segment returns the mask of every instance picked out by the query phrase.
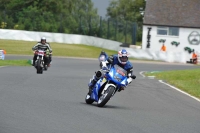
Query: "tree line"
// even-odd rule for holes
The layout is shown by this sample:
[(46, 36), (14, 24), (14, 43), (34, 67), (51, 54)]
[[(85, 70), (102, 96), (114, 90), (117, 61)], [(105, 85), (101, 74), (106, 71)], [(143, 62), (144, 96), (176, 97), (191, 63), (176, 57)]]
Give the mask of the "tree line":
[(125, 34), (131, 34), (132, 31), (131, 26), (134, 21), (138, 24), (137, 33), (138, 33), (137, 40), (140, 41), (141, 39), (141, 31), (140, 26), (143, 20), (143, 16), (141, 12), (145, 7), (145, 0), (112, 0), (107, 10), (107, 16), (106, 18), (98, 16), (98, 10), (94, 6), (91, 0), (0, 0), (0, 16), (1, 28), (11, 29), (15, 29), (33, 31), (37, 31), (54, 32), (61, 33), (76, 34), (93, 35), (101, 37), (115, 40), (120, 41), (118, 38), (125, 36)]

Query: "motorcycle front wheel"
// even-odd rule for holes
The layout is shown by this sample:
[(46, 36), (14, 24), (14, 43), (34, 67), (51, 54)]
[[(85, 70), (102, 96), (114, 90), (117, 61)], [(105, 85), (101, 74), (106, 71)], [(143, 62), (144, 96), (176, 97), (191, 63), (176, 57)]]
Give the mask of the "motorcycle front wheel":
[(38, 59), (37, 64), (37, 74), (42, 74), (43, 72), (43, 68), (41, 67), (41, 63), (42, 63), (41, 59)]
[(109, 86), (106, 91), (103, 92), (103, 95), (102, 93), (97, 103), (97, 105), (98, 107), (102, 107), (109, 101), (113, 94), (115, 90), (115, 88), (113, 86)]

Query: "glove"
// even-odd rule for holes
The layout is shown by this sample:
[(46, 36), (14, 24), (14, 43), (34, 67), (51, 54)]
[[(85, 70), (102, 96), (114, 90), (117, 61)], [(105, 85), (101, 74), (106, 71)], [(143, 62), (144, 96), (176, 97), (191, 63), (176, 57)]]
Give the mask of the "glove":
[(108, 70), (108, 68), (106, 64), (106, 61), (102, 61), (101, 64), (102, 62), (102, 70)]

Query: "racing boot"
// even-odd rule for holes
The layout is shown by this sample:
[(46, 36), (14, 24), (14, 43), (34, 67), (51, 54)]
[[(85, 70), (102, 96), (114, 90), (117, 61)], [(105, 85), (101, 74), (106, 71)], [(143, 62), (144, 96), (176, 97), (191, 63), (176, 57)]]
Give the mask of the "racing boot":
[(96, 83), (100, 78), (102, 76), (102, 72), (100, 71), (96, 72), (96, 74), (94, 77), (93, 75), (93, 79), (89, 81), (91, 82), (88, 84), (89, 88), (88, 96), (89, 95), (92, 93), (93, 88)]
[(88, 83), (89, 89), (88, 95), (91, 95), (92, 91), (94, 86), (98, 80), (95, 76), (94, 76), (92, 80), (91, 79), (89, 85)]

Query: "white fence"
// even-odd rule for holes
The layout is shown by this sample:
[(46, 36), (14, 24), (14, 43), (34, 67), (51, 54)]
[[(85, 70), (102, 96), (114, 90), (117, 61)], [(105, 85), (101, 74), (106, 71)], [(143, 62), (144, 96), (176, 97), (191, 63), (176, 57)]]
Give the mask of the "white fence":
[(53, 33), (43, 32), (23, 31), (21, 30), (14, 30), (0, 29), (0, 39), (18, 40), (31, 41), (39, 41), (43, 35), (44, 36), (46, 37), (48, 42), (66, 43), (69, 44), (82, 44), (94, 46), (100, 47), (112, 50), (117, 50), (119, 49), (119, 45), (121, 45), (121, 43), (119, 42), (103, 39), (95, 37), (89, 36), (80, 35), (70, 34)]
[[(41, 32), (26, 31), (18, 30), (14, 30), (0, 29), (0, 39), (16, 40), (33, 41), (39, 41), (42, 36), (44, 36), (46, 37), (48, 42), (53, 42), (71, 44), (83, 44), (88, 45), (95, 46), (111, 50), (113, 50), (117, 51), (121, 49), (120, 45), (123, 43), (119, 42), (104, 39), (96, 37), (80, 35), (68, 34), (55, 33)], [(158, 51), (154, 51), (138, 49), (126, 48), (130, 54), (130, 58), (131, 57), (139, 59), (162, 60), (160, 61), (173, 62), (186, 63), (187, 59), (188, 61), (190, 57), (190, 55), (186, 55), (185, 53), (165, 52)]]

